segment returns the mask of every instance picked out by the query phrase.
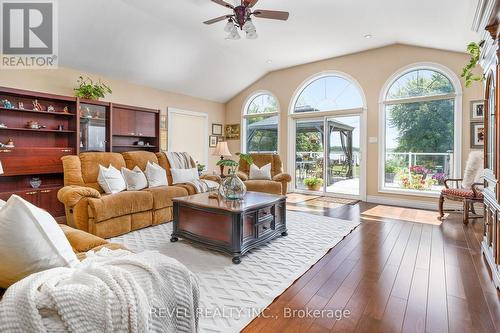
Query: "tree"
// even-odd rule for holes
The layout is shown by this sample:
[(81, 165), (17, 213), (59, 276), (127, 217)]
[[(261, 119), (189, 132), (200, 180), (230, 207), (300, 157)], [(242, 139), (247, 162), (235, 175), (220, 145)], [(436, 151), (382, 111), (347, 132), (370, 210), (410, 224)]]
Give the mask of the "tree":
[[(388, 106), (388, 118), (389, 124), (398, 130), (398, 142), (396, 152), (411, 152), (440, 153), (453, 149), (454, 127), (454, 99), (437, 99), (428, 101), (396, 104)], [(406, 97), (439, 95), (453, 92), (453, 87), (448, 79), (441, 74), (435, 72), (430, 77), (416, 75), (412, 75), (405, 85), (401, 86), (393, 92), (390, 92), (391, 96), (403, 98)]]

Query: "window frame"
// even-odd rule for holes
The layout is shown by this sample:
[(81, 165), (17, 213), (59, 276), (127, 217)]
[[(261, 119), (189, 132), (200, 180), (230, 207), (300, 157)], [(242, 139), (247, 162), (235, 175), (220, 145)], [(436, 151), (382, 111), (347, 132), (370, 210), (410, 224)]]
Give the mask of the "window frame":
[[(366, 100), (363, 89), (357, 80), (351, 76), (345, 73), (337, 71), (332, 70), (328, 70), (313, 75), (300, 84), (293, 94), (292, 102), (289, 109), (289, 115), (296, 118), (305, 117), (311, 117), (312, 115), (316, 115), (320, 116), (329, 114), (338, 113), (338, 114), (350, 112), (350, 111), (357, 112), (361, 110), (365, 110), (367, 105)], [(299, 99), (302, 94), (310, 85), (316, 81), (320, 80), (329, 77), (338, 77), (343, 79), (347, 81), (353, 85), (361, 96), (362, 105), (358, 107), (350, 108), (343, 108), (321, 111), (295, 112), (295, 107)]]
[[(437, 63), (429, 63), (425, 62), (412, 64), (399, 69), (386, 81), (381, 91), (379, 99), (379, 148), (378, 193), (397, 194), (435, 198), (439, 197), (440, 193), (436, 191), (424, 191), (404, 189), (398, 189), (385, 187), (386, 122), (386, 107), (390, 105), (414, 102), (422, 102), (434, 100), (454, 99), (454, 161), (452, 178), (461, 178), (462, 169), (461, 171), (462, 162), (462, 86), (459, 78), (454, 72), (445, 66)], [(386, 99), (390, 89), (394, 83), (404, 75), (416, 70), (431, 70), (439, 73), (445, 76), (452, 84), (455, 92), (447, 94), (441, 94), (430, 96), (423, 96), (395, 99)]]
[[(277, 116), (277, 139), (276, 152), (272, 151), (267, 152), (267, 151), (260, 153), (274, 153), (279, 154), (280, 150), (280, 130), (281, 118), (280, 120), (281, 109), (279, 101), (275, 94), (267, 90), (257, 90), (250, 94), (246, 99), (242, 109), (241, 124), (241, 136), (240, 141), (241, 151), (245, 153), (249, 153), (247, 150), (247, 120), (259, 116), (264, 116), (268, 117)], [(254, 99), (262, 95), (268, 95), (272, 97), (276, 102), (277, 108), (276, 112), (261, 113), (253, 114), (248, 114), (247, 111), (250, 105), (254, 100)]]

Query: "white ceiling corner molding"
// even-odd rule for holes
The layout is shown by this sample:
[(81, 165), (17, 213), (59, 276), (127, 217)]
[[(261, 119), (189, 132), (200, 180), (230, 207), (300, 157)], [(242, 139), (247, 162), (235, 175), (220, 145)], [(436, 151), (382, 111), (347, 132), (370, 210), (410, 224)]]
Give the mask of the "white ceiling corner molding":
[(472, 26), (473, 31), (482, 32), (485, 28), (495, 6), (496, 0), (478, 0), (478, 2), (475, 13)]

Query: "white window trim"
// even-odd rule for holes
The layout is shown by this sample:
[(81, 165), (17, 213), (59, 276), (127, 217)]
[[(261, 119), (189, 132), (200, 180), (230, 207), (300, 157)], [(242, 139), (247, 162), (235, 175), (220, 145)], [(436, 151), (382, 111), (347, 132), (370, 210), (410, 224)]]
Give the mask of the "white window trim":
[[(307, 193), (314, 194), (313, 192), (296, 189), (295, 176), (296, 125), (296, 121), (302, 119), (308, 119), (312, 120), (317, 119), (323, 121), (325, 117), (331, 117), (347, 115), (360, 115), (361, 125), (360, 131), (361, 159), (361, 167), (359, 195), (351, 198), (366, 201), (367, 193), (367, 152), (368, 148), (367, 135), (367, 103), (364, 91), (358, 81), (353, 77), (346, 73), (334, 70), (326, 70), (310, 76), (297, 87), (292, 97), (288, 112), (288, 130), (287, 128), (288, 136), (287, 140), (288, 168), (292, 179), (289, 185), (289, 190), (296, 193)], [(317, 111), (294, 113), (295, 105), (301, 93), (308, 85), (317, 80), (328, 76), (337, 76), (345, 79), (351, 82), (358, 90), (362, 98), (363, 106), (359, 108), (341, 109), (329, 111)], [(321, 195), (330, 196), (338, 196), (333, 193), (319, 192)], [(343, 198), (349, 198), (349, 195), (339, 195)]]
[[(441, 99), (449, 99), (454, 98), (454, 169), (453, 178), (461, 178), (462, 152), (462, 86), (460, 80), (456, 74), (447, 67), (437, 63), (425, 62), (421, 62), (405, 66), (396, 71), (385, 83), (379, 97), (379, 158), (378, 187), (378, 193), (398, 194), (402, 195), (426, 197), (439, 197), (440, 193), (432, 191), (424, 191), (389, 188), (385, 187), (385, 127), (386, 105), (413, 102), (418, 102)], [(427, 69), (435, 71), (444, 75), (451, 81), (456, 93), (442, 95), (415, 97), (396, 100), (385, 100), (390, 87), (402, 76), (412, 71), (421, 69)]]
[[(241, 137), (240, 144), (241, 152), (247, 153), (247, 136), (246, 125), (247, 119), (258, 116), (263, 116), (267, 117), (278, 116), (277, 129), (277, 149), (276, 153), (279, 154), (280, 150), (280, 130), (281, 118), (280, 120), (281, 108), (280, 103), (276, 95), (271, 92), (267, 90), (257, 90), (252, 93), (248, 96), (243, 104), (241, 115)], [(260, 95), (269, 95), (275, 99), (277, 106), (278, 112), (273, 112), (257, 114), (246, 114), (247, 110), (251, 102)], [(267, 152), (270, 153), (275, 153), (273, 152)], [(264, 151), (260, 153), (265, 153)]]

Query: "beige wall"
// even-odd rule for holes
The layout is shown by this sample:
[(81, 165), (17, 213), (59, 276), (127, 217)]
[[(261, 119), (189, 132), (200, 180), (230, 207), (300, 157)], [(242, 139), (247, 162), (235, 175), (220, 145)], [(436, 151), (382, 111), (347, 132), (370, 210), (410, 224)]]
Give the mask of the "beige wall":
[[(114, 80), (94, 74), (84, 73), (80, 71), (64, 68), (60, 68), (56, 70), (0, 70), (0, 86), (72, 96), (76, 81), (80, 75), (89, 76), (94, 79), (100, 78), (112, 87), (113, 93), (103, 100), (113, 102), (163, 110), (167, 107), (172, 107), (192, 111), (204, 112), (208, 114), (209, 124), (209, 132), (213, 123), (219, 123), (223, 124), (225, 119), (225, 108), (224, 104), (209, 101), (184, 95), (172, 93), (130, 83), (123, 81)], [(211, 155), (212, 149), (209, 150), (209, 170), (214, 170), (218, 158)], [(189, 135), (188, 130), (185, 135)]]
[[(382, 89), (387, 80), (398, 70), (411, 64), (423, 62), (431, 62), (445, 66), (455, 73), (460, 77), (461, 69), (468, 60), (467, 54), (403, 45), (392, 45), (386, 47), (307, 64), (272, 72), (260, 79), (236, 96), (226, 104), (226, 124), (240, 123), (243, 105), (248, 97), (258, 90), (267, 90), (273, 93), (278, 99), (281, 108), (280, 125), (280, 153), (285, 164), (288, 159), (287, 150), (289, 144), (287, 140), (288, 114), (292, 100), (297, 89), (305, 80), (318, 73), (329, 70), (344, 72), (358, 81), (363, 90), (367, 104), (367, 137), (379, 137), (379, 98)], [(482, 88), (480, 84), (476, 84), (471, 88), (465, 88), (462, 80), (463, 100), (462, 158), (464, 162), (469, 151), (469, 101), (482, 98)], [(394, 197), (395, 195), (379, 193), (378, 188), (378, 144), (367, 144), (367, 196), (377, 196)], [(230, 152), (240, 151), (240, 141), (230, 141)], [(427, 198), (408, 196), (405, 200), (436, 200)], [(382, 138), (378, 138), (380, 144)]]

